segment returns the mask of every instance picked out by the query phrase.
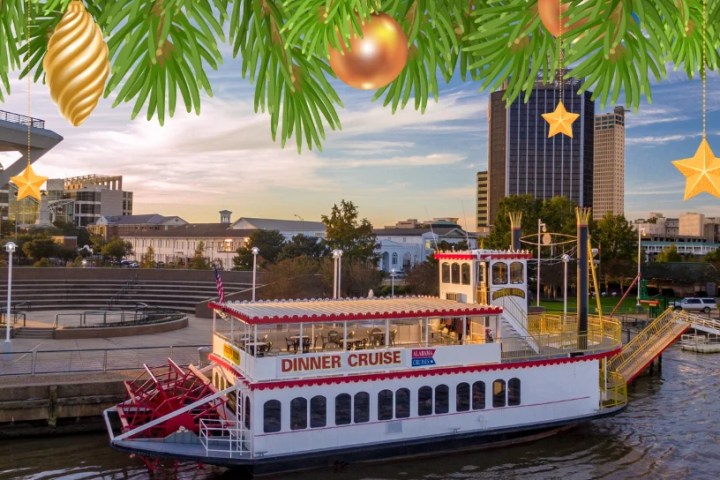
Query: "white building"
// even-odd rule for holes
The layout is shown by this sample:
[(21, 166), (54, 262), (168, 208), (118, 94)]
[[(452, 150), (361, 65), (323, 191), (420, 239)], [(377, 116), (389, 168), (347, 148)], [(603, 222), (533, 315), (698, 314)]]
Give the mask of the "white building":
[(231, 225), (230, 229), (243, 230), (277, 230), (288, 240), (299, 234), (312, 237), (324, 239), (326, 234), (326, 227), (324, 223), (315, 221), (297, 220), (287, 220), (269, 219), (241, 217)]
[(436, 219), (426, 222), (418, 222), (415, 218), (399, 222), (394, 226), (374, 230), (379, 244), (380, 261), (379, 268), (385, 272), (389, 272), (393, 269), (398, 272), (403, 272), (425, 261), (428, 255), (435, 251), (438, 243), (444, 241), (451, 244), (456, 244), (465, 241), (471, 249), (477, 248), (477, 240), (475, 234), (464, 231), (457, 223), (456, 217), (448, 219)]

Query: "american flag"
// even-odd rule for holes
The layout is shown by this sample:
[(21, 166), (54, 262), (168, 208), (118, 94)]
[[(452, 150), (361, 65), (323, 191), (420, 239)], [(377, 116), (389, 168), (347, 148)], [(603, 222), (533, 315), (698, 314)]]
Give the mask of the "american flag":
[(223, 284), (217, 265), (213, 264), (214, 275), (215, 275), (217, 291), (218, 291), (219, 303), (224, 303), (225, 301), (224, 291)]

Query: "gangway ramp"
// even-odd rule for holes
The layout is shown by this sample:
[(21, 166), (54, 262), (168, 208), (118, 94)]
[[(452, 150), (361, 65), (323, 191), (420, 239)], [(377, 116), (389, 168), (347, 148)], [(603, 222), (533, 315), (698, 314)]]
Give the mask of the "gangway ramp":
[(621, 375), (628, 383), (638, 376), (648, 365), (679, 338), (684, 332), (690, 328), (691, 324), (687, 319), (688, 314), (668, 309), (649, 324), (642, 330), (629, 342), (625, 344), (619, 354), (610, 359), (608, 366), (609, 370), (614, 371)]
[(675, 316), (679, 320), (681, 319), (690, 325), (691, 328), (709, 334), (720, 335), (720, 321), (698, 313), (691, 313), (685, 310), (677, 311)]

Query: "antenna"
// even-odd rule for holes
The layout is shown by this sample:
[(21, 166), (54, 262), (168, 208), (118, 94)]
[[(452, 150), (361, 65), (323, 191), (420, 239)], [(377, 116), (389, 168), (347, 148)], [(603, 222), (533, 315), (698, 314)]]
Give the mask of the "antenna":
[[(436, 248), (434, 248), (437, 253), (438, 249), (438, 243), (433, 230), (432, 222), (431, 220), (429, 224), (431, 232), (433, 241), (434, 241), (435, 247)], [(427, 206), (425, 206), (426, 214), (429, 219), (430, 217), (430, 215)]]
[(470, 244), (468, 230), (467, 231), (468, 225), (468, 221), (465, 210), (464, 205), (464, 200), (461, 200), (461, 205), (463, 213), (463, 216), (466, 223), (464, 228), (466, 239), (466, 243), (469, 250), (470, 248)]

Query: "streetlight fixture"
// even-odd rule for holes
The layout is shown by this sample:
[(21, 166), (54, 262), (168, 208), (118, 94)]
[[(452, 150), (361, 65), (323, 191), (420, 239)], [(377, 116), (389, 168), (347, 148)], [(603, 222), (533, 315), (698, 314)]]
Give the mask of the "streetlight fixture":
[(253, 256), (253, 264), (252, 287), (252, 301), (254, 302), (256, 299), (256, 280), (257, 260), (257, 256), (260, 251), (258, 247), (252, 247), (251, 252)]
[(637, 300), (636, 307), (638, 310), (641, 306), (640, 300), (641, 290), (641, 284), (640, 286), (641, 278), (641, 238), (645, 233), (644, 229), (638, 227), (638, 250), (637, 273)]
[(540, 277), (541, 265), (541, 246), (542, 242), (541, 239), (542, 233), (546, 232), (546, 225), (538, 218), (538, 247), (537, 270), (537, 289), (536, 306), (539, 307), (540, 305), (540, 289), (541, 291), (540, 283), (541, 275)]
[(570, 255), (566, 254), (561, 255), (561, 259), (564, 265), (564, 274), (563, 297), (563, 322), (567, 321), (566, 320), (567, 308), (567, 291), (568, 269), (568, 264), (571, 259)]
[(344, 252), (340, 249), (336, 249), (332, 251), (334, 263), (334, 289), (333, 298), (338, 299), (341, 293), (341, 259)]
[(6, 337), (4, 345), (5, 352), (9, 352), (13, 349), (11, 347), (10, 332), (11, 303), (12, 281), (12, 265), (13, 263), (12, 258), (13, 254), (16, 249), (16, 244), (12, 242), (8, 242), (5, 246), (6, 251), (9, 255), (8, 262), (8, 290), (7, 295), (6, 318)]
[(390, 272), (391, 284), (391, 297), (394, 297), (394, 280), (396, 272), (396, 269), (392, 268)]

